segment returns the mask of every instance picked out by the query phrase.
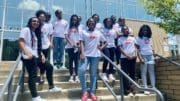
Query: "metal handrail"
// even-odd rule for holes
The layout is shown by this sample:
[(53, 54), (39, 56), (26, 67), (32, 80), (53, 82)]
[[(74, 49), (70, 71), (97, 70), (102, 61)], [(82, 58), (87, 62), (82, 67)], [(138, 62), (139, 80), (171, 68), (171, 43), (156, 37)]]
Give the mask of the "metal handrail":
[(117, 69), (120, 74), (121, 72), (121, 76), (122, 75), (127, 79), (140, 91), (147, 91), (154, 92), (159, 96), (160, 100), (161, 101), (165, 101), (163, 96), (161, 92), (159, 90), (151, 88), (144, 88), (142, 87), (138, 84), (132, 79), (122, 70), (119, 68), (118, 67), (115, 63), (112, 63), (114, 62), (110, 60), (105, 54), (101, 52), (101, 55), (111, 63), (116, 69), (116, 71)]
[[(8, 86), (12, 86), (11, 83), (12, 85), (13, 76), (15, 72), (16, 68), (17, 70), (18, 65), (21, 60), (21, 56), (20, 54), (16, 60), (16, 63), (13, 65), (8, 77), (6, 81), (5, 82), (5, 83), (0, 92), (0, 101), (2, 100), (5, 92), (8, 87), (8, 90), (10, 91), (12, 90), (9, 90)], [(11, 95), (12, 92), (8, 92), (8, 95), (10, 93)], [(9, 99), (11, 99), (10, 97)]]
[(16, 101), (21, 88), (23, 83), (25, 83), (21, 80), (24, 78), (23, 71), (22, 72), (21, 70), (19, 79), (17, 85), (17, 86), (13, 99), (13, 101)]
[(180, 67), (180, 63), (178, 63), (169, 59), (162, 56), (158, 54), (156, 54), (154, 55), (172, 64), (178, 66), (176, 67)]
[(117, 96), (113, 90), (107, 82), (107, 81), (104, 80), (102, 76), (102, 74), (99, 74), (100, 77), (108, 89), (115, 99), (117, 101), (118, 101), (118, 100)]

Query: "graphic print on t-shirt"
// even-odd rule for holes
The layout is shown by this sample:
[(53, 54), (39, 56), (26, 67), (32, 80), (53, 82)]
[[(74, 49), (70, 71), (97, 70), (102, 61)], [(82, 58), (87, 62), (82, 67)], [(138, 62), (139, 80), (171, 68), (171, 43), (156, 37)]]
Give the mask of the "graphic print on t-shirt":
[(98, 37), (95, 35), (89, 35), (90, 40), (91, 39), (94, 39)]
[(133, 41), (134, 40), (128, 39), (125, 41), (125, 44), (131, 44)]
[(151, 43), (150, 42), (150, 40), (148, 39), (144, 39), (144, 43), (147, 44)]

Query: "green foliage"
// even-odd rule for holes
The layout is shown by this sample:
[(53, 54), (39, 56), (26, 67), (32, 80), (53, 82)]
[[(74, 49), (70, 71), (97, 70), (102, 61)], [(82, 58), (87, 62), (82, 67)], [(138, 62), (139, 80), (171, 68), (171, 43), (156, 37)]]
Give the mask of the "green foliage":
[(163, 28), (168, 32), (176, 34), (180, 34), (180, 0), (140, 0), (140, 1), (143, 5), (147, 11), (148, 13), (149, 14), (150, 14), (156, 17), (161, 19), (161, 22), (156, 24), (160, 25), (159, 26)]
[(16, 60), (16, 59), (19, 54), (18, 41), (11, 41), (7, 39), (4, 39), (3, 50), (3, 52), (2, 59), (5, 60), (11, 61), (14, 60), (12, 61)]

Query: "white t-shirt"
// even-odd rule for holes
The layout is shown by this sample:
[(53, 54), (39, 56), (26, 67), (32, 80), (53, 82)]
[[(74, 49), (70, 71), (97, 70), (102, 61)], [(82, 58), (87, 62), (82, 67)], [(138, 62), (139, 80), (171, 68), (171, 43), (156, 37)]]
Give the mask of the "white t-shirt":
[[(27, 27), (26, 27), (21, 30), (19, 38), (23, 38), (25, 42), (25, 47), (33, 56), (38, 57), (38, 50), (37, 52), (38, 48), (37, 45), (38, 43), (37, 38), (34, 32), (31, 33), (29, 28)], [(24, 53), (22, 53), (23, 58), (25, 59), (26, 57)]]
[(98, 48), (98, 45), (100, 45), (100, 41), (105, 42), (106, 40), (100, 31), (96, 30), (95, 30), (92, 32), (91, 32), (87, 30), (85, 30), (81, 35), (81, 39), (80, 40), (84, 41), (85, 56), (96, 57), (100, 57), (101, 56), (100, 52)]
[(139, 45), (140, 49), (140, 53), (143, 55), (152, 55), (153, 54), (152, 47), (152, 40), (146, 37), (140, 38), (139, 37), (135, 39), (137, 40), (136, 43), (137, 41), (137, 45)]
[[(67, 34), (71, 41), (74, 41), (72, 42), (76, 43), (76, 46), (78, 42), (79, 44), (80, 40), (80, 33), (77, 29), (73, 28), (71, 29), (69, 29)], [(66, 47), (67, 48), (74, 48), (69, 44), (71, 43), (67, 42)]]
[(69, 26), (67, 21), (63, 19), (55, 21), (54, 26), (54, 30), (53, 37), (58, 37), (65, 38), (65, 35), (63, 34), (67, 33), (67, 31)]
[(53, 27), (51, 23), (44, 23), (44, 24), (41, 29), (42, 35), (41, 33), (42, 41), (42, 49), (48, 49), (50, 45), (50, 35), (52, 35), (53, 31)]
[[(126, 37), (123, 36), (119, 38), (118, 41), (118, 46), (120, 46), (127, 55), (132, 56), (136, 56), (136, 47), (135, 46), (136, 42), (135, 38), (130, 36)], [(122, 54), (121, 53), (121, 58), (128, 58)]]
[(107, 44), (107, 48), (110, 48), (115, 47), (115, 39), (117, 36), (115, 30), (111, 29), (108, 29), (104, 28), (102, 34), (103, 32), (103, 34), (106, 39), (108, 46)]
[(113, 25), (113, 29), (116, 31), (120, 30), (119, 29), (119, 25), (120, 24), (116, 23)]
[(81, 23), (78, 27), (78, 30), (82, 32), (82, 31), (86, 29), (84, 25), (82, 24)]
[(96, 25), (95, 29), (100, 31), (101, 32), (103, 30), (104, 26), (100, 23), (96, 23)]

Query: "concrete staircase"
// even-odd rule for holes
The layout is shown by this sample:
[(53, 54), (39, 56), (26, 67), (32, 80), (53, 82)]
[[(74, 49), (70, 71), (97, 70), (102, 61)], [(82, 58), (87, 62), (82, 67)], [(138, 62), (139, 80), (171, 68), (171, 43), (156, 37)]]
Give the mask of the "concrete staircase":
[[(60, 92), (52, 93), (48, 92), (48, 87), (47, 80), (43, 85), (39, 85), (37, 82), (38, 91), (41, 97), (46, 99), (49, 101), (80, 101), (81, 91), (80, 84), (78, 83), (69, 83), (68, 81), (69, 77), (69, 73), (68, 70), (55, 70), (54, 73), (54, 80), (55, 86), (62, 88), (62, 91)], [(96, 93), (96, 94), (98, 97), (99, 101), (115, 101), (113, 97), (105, 86), (103, 82), (98, 77), (98, 87)], [(4, 82), (7, 78), (10, 70), (10, 66), (14, 64), (16, 62), (1, 62), (0, 65), (0, 90), (2, 87)], [(156, 101), (156, 96), (155, 94), (147, 95), (141, 94), (139, 93), (132, 97), (128, 96), (125, 96), (125, 101)], [(30, 93), (28, 89), (27, 81), (28, 77), (26, 72), (25, 79), (25, 91), (23, 94), (19, 94), (19, 97), (17, 101), (31, 101), (31, 97)], [(116, 93), (117, 94), (119, 95), (120, 93), (120, 84), (118, 79), (114, 82), (109, 84), (114, 87), (113, 88)], [(14, 87), (16, 87), (18, 77), (17, 77), (19, 73), (19, 69), (15, 72), (14, 81)], [(87, 72), (87, 84), (89, 84), (89, 76)], [(118, 76), (116, 73), (116, 78), (118, 78)], [(5, 96), (5, 101), (6, 101), (6, 97)], [(120, 95), (119, 97), (118, 95), (119, 99), (120, 99)], [(89, 101), (91, 101), (90, 98)]]

